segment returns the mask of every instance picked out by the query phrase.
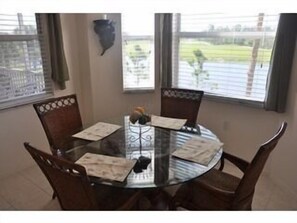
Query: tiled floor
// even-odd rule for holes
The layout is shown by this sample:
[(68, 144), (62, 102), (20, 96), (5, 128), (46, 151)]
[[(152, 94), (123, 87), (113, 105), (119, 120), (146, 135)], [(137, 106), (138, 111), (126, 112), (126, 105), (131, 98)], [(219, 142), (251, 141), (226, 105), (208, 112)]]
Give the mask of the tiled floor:
[[(52, 190), (49, 184), (38, 167), (34, 166), (23, 171), (13, 176), (0, 180), (0, 210), (61, 210), (57, 199), (52, 200)], [(282, 189), (271, 181), (267, 175), (262, 174), (256, 188), (256, 192), (254, 196), (253, 209), (256, 210), (297, 210), (297, 198), (292, 194), (290, 194)], [(233, 169), (230, 165), (226, 165), (227, 170), (238, 175), (239, 173)]]

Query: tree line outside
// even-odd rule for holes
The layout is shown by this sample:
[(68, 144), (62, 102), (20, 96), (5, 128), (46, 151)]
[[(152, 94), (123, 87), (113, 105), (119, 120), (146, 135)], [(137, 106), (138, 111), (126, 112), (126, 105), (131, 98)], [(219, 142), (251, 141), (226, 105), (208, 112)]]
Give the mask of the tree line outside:
[[(260, 38), (256, 39), (235, 37), (221, 37), (217, 38), (198, 38), (200, 39), (181, 38), (179, 45), (179, 61), (186, 61), (193, 69), (193, 75), (197, 77), (198, 75), (208, 77), (207, 71), (203, 70), (203, 64), (205, 61), (218, 62), (223, 62), (246, 63), (250, 61), (253, 62), (250, 68), (250, 71), (254, 69), (256, 59), (259, 55), (263, 64), (269, 63), (274, 42), (274, 38), (265, 38), (265, 41), (260, 42)], [(205, 30), (201, 30), (198, 32), (215, 33), (213, 32), (222, 33), (244, 33), (249, 32), (253, 33), (260, 32), (275, 32), (276, 27), (273, 25), (265, 24), (263, 23), (264, 17), (264, 13), (259, 13), (257, 20), (257, 24), (253, 25), (239, 24), (228, 26), (229, 25), (224, 26), (209, 24)], [(137, 64), (141, 64), (141, 61), (149, 59), (149, 52), (150, 43), (142, 41), (129, 41), (129, 43), (125, 46), (128, 57), (132, 60), (133, 66), (142, 71), (145, 72), (145, 67), (138, 66)], [(248, 84), (251, 85), (253, 81), (251, 77)]]
[[(29, 41), (0, 41), (0, 67), (4, 67), (8, 69), (33, 70), (42, 69), (42, 63), (40, 55), (40, 49), (39, 45), (38, 40), (33, 40)], [(36, 30), (35, 26), (29, 25), (25, 25), (21, 28), (16, 28), (11, 35), (36, 35)], [(6, 36), (8, 34), (2, 33)]]
[[(213, 61), (222, 62), (222, 61), (229, 62), (248, 62), (251, 58), (252, 46), (245, 46), (234, 44), (226, 44), (216, 45), (209, 42), (198, 40), (190, 39), (183, 39), (180, 43), (179, 52), (179, 56), (180, 60), (189, 61), (195, 59), (195, 53), (194, 55), (195, 50), (199, 50), (203, 52), (203, 54), (209, 61)], [(261, 51), (261, 57), (265, 63), (269, 63), (272, 49), (273, 48), (267, 49), (261, 47), (258, 51)]]
[[(206, 61), (221, 62), (228, 62), (245, 63), (251, 60), (252, 46), (246, 46), (234, 44), (219, 44), (221, 45), (214, 44), (209, 41), (204, 41), (192, 39), (181, 39), (179, 50), (179, 59), (183, 61), (187, 61), (190, 65), (198, 61), (197, 56), (198, 50), (203, 58), (204, 58), (202, 64)], [(135, 66), (142, 60), (147, 60), (149, 57), (150, 49), (150, 45), (148, 42), (138, 41), (129, 41), (129, 43), (125, 46), (126, 48), (127, 55), (133, 62)], [(269, 63), (272, 49), (273, 48), (267, 49), (260, 47), (259, 50), (262, 63)]]
[[(205, 61), (220, 62), (228, 62), (245, 63), (251, 60), (254, 40), (250, 40), (243, 38), (227, 38), (207, 38), (191, 39), (185, 38), (180, 40), (179, 53), (179, 59), (182, 61), (186, 61), (193, 69), (193, 75), (196, 76), (197, 86), (199, 82), (198, 77), (200, 74), (200, 79), (207, 79), (209, 75), (207, 71), (203, 70), (203, 64)], [(11, 68), (11, 69), (15, 68), (27, 70), (36, 70), (42, 68), (41, 63), (41, 58), (35, 55), (40, 55), (40, 50), (37, 41), (28, 41), (8, 42), (0, 42), (0, 46), (1, 50), (0, 55), (0, 67)], [(148, 75), (147, 73), (149, 64), (147, 61), (151, 52), (150, 48), (152, 43), (148, 40), (130, 40), (125, 46), (126, 55), (129, 59), (127, 63), (128, 72), (137, 77), (137, 84), (142, 78), (146, 79)], [(258, 52), (261, 52), (261, 61), (264, 63), (269, 63), (272, 49), (273, 39), (269, 39), (259, 47)], [(27, 24), (20, 29), (18, 28), (14, 30), (13, 34), (36, 34), (36, 28)], [(228, 27), (214, 27), (214, 25), (209, 25), (208, 32), (228, 32), (233, 31)], [(231, 29), (238, 32), (245, 31), (255, 31), (255, 28), (244, 27), (240, 25), (237, 25)], [(261, 27), (267, 31), (274, 31), (269, 27)]]
[[(17, 97), (25, 95), (29, 95), (42, 92), (44, 88), (44, 79), (43, 74), (41, 54), (38, 39), (32, 39), (34, 40), (7, 41), (0, 41), (0, 78), (2, 79), (2, 83), (0, 85), (0, 100), (4, 100), (13, 97)], [(21, 27), (15, 28), (11, 34), (4, 33), (0, 33), (0, 35), (7, 35), (9, 40), (9, 35), (15, 36), (28, 35), (36, 35), (37, 31), (35, 26), (31, 25), (24, 25)]]

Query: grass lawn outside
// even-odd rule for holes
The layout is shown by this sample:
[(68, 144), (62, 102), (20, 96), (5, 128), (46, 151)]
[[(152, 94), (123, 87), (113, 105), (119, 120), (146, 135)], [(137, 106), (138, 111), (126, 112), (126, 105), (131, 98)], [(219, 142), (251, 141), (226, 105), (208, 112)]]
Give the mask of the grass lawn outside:
[[(201, 50), (204, 56), (206, 57), (208, 61), (212, 61), (223, 62), (221, 61), (230, 62), (246, 62), (251, 60), (252, 47), (248, 46), (243, 46), (232, 44), (228, 44), (216, 45), (206, 42), (199, 41), (195, 40), (181, 40), (180, 45), (180, 60), (190, 61), (195, 59), (193, 52), (197, 49)], [(263, 63), (269, 63), (271, 54), (271, 49), (267, 49), (259, 48), (258, 54), (258, 58), (262, 58), (261, 59)]]
[[(180, 47), (179, 56), (180, 60), (187, 61), (195, 60), (195, 56), (192, 52), (198, 49), (202, 51), (203, 55), (207, 58), (208, 61), (221, 62), (234, 62), (241, 63), (247, 62), (251, 60), (252, 47), (248, 46), (244, 46), (233, 44), (225, 44), (217, 45), (204, 41), (200, 41), (193, 39), (188, 39), (186, 40), (182, 39), (180, 43)], [(132, 41), (127, 41), (124, 47), (126, 52), (130, 55), (137, 55), (138, 52), (135, 51), (135, 45), (139, 45), (143, 53), (149, 54), (152, 46), (152, 42), (148, 40), (134, 40)], [(259, 48), (258, 53), (258, 59), (260, 59), (262, 63), (269, 63), (272, 49)]]

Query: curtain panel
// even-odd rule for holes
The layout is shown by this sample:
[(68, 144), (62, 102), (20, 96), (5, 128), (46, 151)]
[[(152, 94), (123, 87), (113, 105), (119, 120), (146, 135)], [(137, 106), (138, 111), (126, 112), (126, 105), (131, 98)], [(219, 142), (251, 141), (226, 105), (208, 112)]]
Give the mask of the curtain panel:
[(58, 88), (62, 90), (66, 88), (65, 82), (69, 79), (69, 73), (64, 51), (63, 41), (61, 24), (60, 15), (55, 13), (50, 13), (48, 14), (38, 14), (36, 15), (39, 20), (40, 40), (42, 42), (46, 52), (46, 55), (42, 55), (44, 60), (49, 61), (49, 65), (48, 69), (52, 79)]
[(266, 97), (264, 102), (264, 106), (266, 110), (275, 111), (279, 113), (285, 112), (286, 106), (287, 96), (292, 67), (294, 56), (296, 42), (297, 30), (297, 14), (281, 14), (277, 31), (271, 60), (271, 64), (268, 76), (267, 85), (267, 90)]
[(159, 53), (159, 63), (160, 83), (161, 87), (171, 87), (172, 83), (172, 14), (168, 13), (160, 13), (156, 14), (156, 41), (160, 41), (156, 44), (158, 45)]

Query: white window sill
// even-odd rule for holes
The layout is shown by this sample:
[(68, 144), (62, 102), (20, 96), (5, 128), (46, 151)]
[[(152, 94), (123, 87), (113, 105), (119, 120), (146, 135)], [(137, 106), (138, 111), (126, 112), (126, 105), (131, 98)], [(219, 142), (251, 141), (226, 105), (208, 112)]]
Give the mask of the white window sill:
[(235, 104), (240, 105), (256, 108), (264, 109), (264, 102), (258, 101), (249, 100), (245, 99), (234, 98), (219, 96), (214, 95), (210, 95), (205, 93), (203, 97), (207, 100), (212, 101), (223, 103)]
[(135, 88), (134, 89), (130, 88), (132, 89), (123, 89), (123, 93), (126, 94), (135, 94), (142, 93), (140, 94), (145, 93), (152, 93), (156, 90), (153, 88), (143, 88), (139, 89)]

